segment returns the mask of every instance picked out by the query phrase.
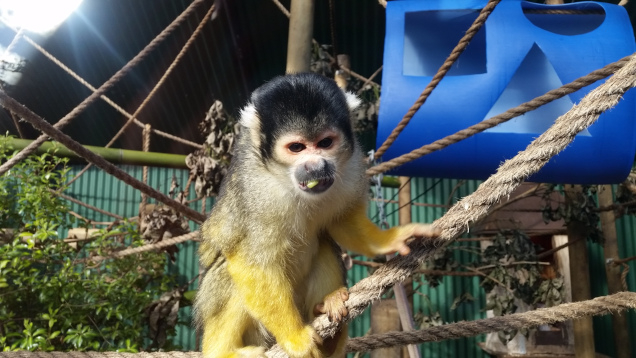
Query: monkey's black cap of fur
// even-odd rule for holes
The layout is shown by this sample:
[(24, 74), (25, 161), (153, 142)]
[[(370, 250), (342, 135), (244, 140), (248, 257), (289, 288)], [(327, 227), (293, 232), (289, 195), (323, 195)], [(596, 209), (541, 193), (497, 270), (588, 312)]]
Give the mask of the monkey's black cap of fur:
[(311, 140), (317, 139), (318, 135), (328, 129), (340, 130), (344, 134), (346, 143), (353, 143), (353, 132), (350, 120), (350, 112), (344, 92), (340, 89), (332, 79), (313, 73), (301, 73), (277, 77), (255, 90), (252, 95), (251, 100), (260, 120), (262, 140), (261, 145), (261, 155), (265, 158), (270, 158), (272, 154), (274, 143), (279, 135), (286, 133), (295, 132)]

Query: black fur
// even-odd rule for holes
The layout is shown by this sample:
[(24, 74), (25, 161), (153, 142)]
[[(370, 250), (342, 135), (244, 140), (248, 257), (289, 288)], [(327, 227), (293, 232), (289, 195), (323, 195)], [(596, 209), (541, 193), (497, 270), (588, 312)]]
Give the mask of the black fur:
[(345, 95), (333, 80), (317, 74), (309, 73), (302, 73), (277, 77), (257, 89), (252, 95), (251, 100), (260, 119), (262, 138), (260, 151), (263, 161), (271, 158), (274, 144), (278, 136), (284, 133), (296, 132), (311, 140), (316, 140), (318, 135), (325, 130), (330, 128), (341, 130), (344, 134), (346, 143), (353, 143), (353, 132), (350, 120), (350, 114)]

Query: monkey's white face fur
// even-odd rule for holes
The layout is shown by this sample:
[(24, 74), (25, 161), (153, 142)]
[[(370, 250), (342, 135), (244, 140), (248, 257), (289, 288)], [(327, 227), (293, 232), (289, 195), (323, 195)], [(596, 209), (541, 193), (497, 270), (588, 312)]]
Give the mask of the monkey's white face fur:
[[(343, 185), (341, 171), (347, 167), (347, 173), (351, 173), (346, 162), (353, 160), (360, 160), (357, 152), (354, 157), (353, 153), (359, 151), (355, 143), (349, 143), (338, 127), (334, 126), (330, 128), (326, 128), (312, 138), (308, 138), (300, 132), (290, 132), (282, 135), (276, 139), (273, 152), (273, 163), (267, 166), (270, 171), (285, 172), (289, 180), (287, 184), (294, 188), (296, 193), (309, 200), (319, 200), (326, 195), (333, 186), (335, 191)], [(240, 124), (249, 132), (250, 141), (255, 148), (261, 147), (262, 138), (262, 125), (254, 105), (250, 104), (241, 110)], [(358, 107), (361, 101), (358, 97), (351, 93), (345, 92), (346, 101), (350, 111)]]

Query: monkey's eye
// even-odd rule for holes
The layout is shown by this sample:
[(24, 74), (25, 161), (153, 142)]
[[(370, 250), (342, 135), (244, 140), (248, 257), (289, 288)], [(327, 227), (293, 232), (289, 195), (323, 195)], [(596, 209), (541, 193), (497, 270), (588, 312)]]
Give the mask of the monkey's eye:
[(306, 147), (304, 144), (300, 143), (293, 143), (289, 145), (288, 144), (288, 149), (292, 152), (296, 153), (300, 152), (306, 148)]
[(317, 146), (320, 148), (328, 148), (332, 145), (333, 141), (333, 139), (328, 137), (321, 140), (317, 143)]

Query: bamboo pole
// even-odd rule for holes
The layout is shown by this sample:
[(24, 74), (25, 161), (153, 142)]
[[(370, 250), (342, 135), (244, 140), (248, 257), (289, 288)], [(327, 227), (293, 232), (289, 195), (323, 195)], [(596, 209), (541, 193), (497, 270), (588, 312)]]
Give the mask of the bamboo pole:
[[(591, 299), (587, 243), (585, 239), (587, 235), (587, 229), (586, 224), (575, 220), (571, 220), (567, 225), (567, 229), (568, 241), (573, 242), (569, 247), (569, 254), (572, 295), (572, 302), (584, 301)], [(595, 358), (595, 350), (592, 321), (592, 317), (585, 317), (573, 320), (575, 357), (580, 358)], [(582, 188), (578, 185), (565, 185), (565, 191), (566, 205), (580, 205), (580, 197), (582, 194)]]
[[(121, 149), (90, 146), (83, 146), (92, 152), (99, 155), (110, 162), (117, 164), (144, 165), (158, 167), (183, 168), (187, 168), (185, 161), (186, 156), (174, 154), (165, 153), (147, 152)], [(37, 153), (41, 154), (49, 152), (62, 157), (77, 158), (82, 159), (81, 157), (60, 143), (56, 142), (46, 141), (38, 148)], [(9, 138), (8, 143), (14, 150), (21, 150), (34, 141), (14, 138)]]
[[(394, 286), (395, 295), (403, 331), (411, 331), (415, 330), (412, 311), (413, 281), (411, 275), (401, 284)], [(412, 223), (411, 206), (411, 190), (410, 179), (407, 177), (399, 177), (399, 181), (401, 186), (398, 196), (399, 208), (399, 222), (401, 226)], [(409, 358), (420, 358), (420, 353), (418, 345), (411, 344), (406, 346)]]
[[(174, 168), (181, 169), (188, 169), (185, 163), (186, 156), (177, 154), (149, 152), (92, 146), (83, 146), (92, 152), (99, 155), (108, 161), (115, 164), (138, 165), (142, 166)], [(50, 152), (58, 156), (84, 160), (84, 159), (60, 143), (53, 141), (46, 141), (35, 151), (39, 154)], [(29, 145), (33, 141), (24, 139), (8, 138), (7, 143), (13, 150), (21, 150)], [(398, 188), (400, 184), (397, 177), (383, 176), (381, 185), (387, 187)]]
[(308, 72), (310, 67), (312, 48), (314, 7), (314, 0), (292, 0), (291, 4), (290, 15), (286, 73), (291, 73)]

